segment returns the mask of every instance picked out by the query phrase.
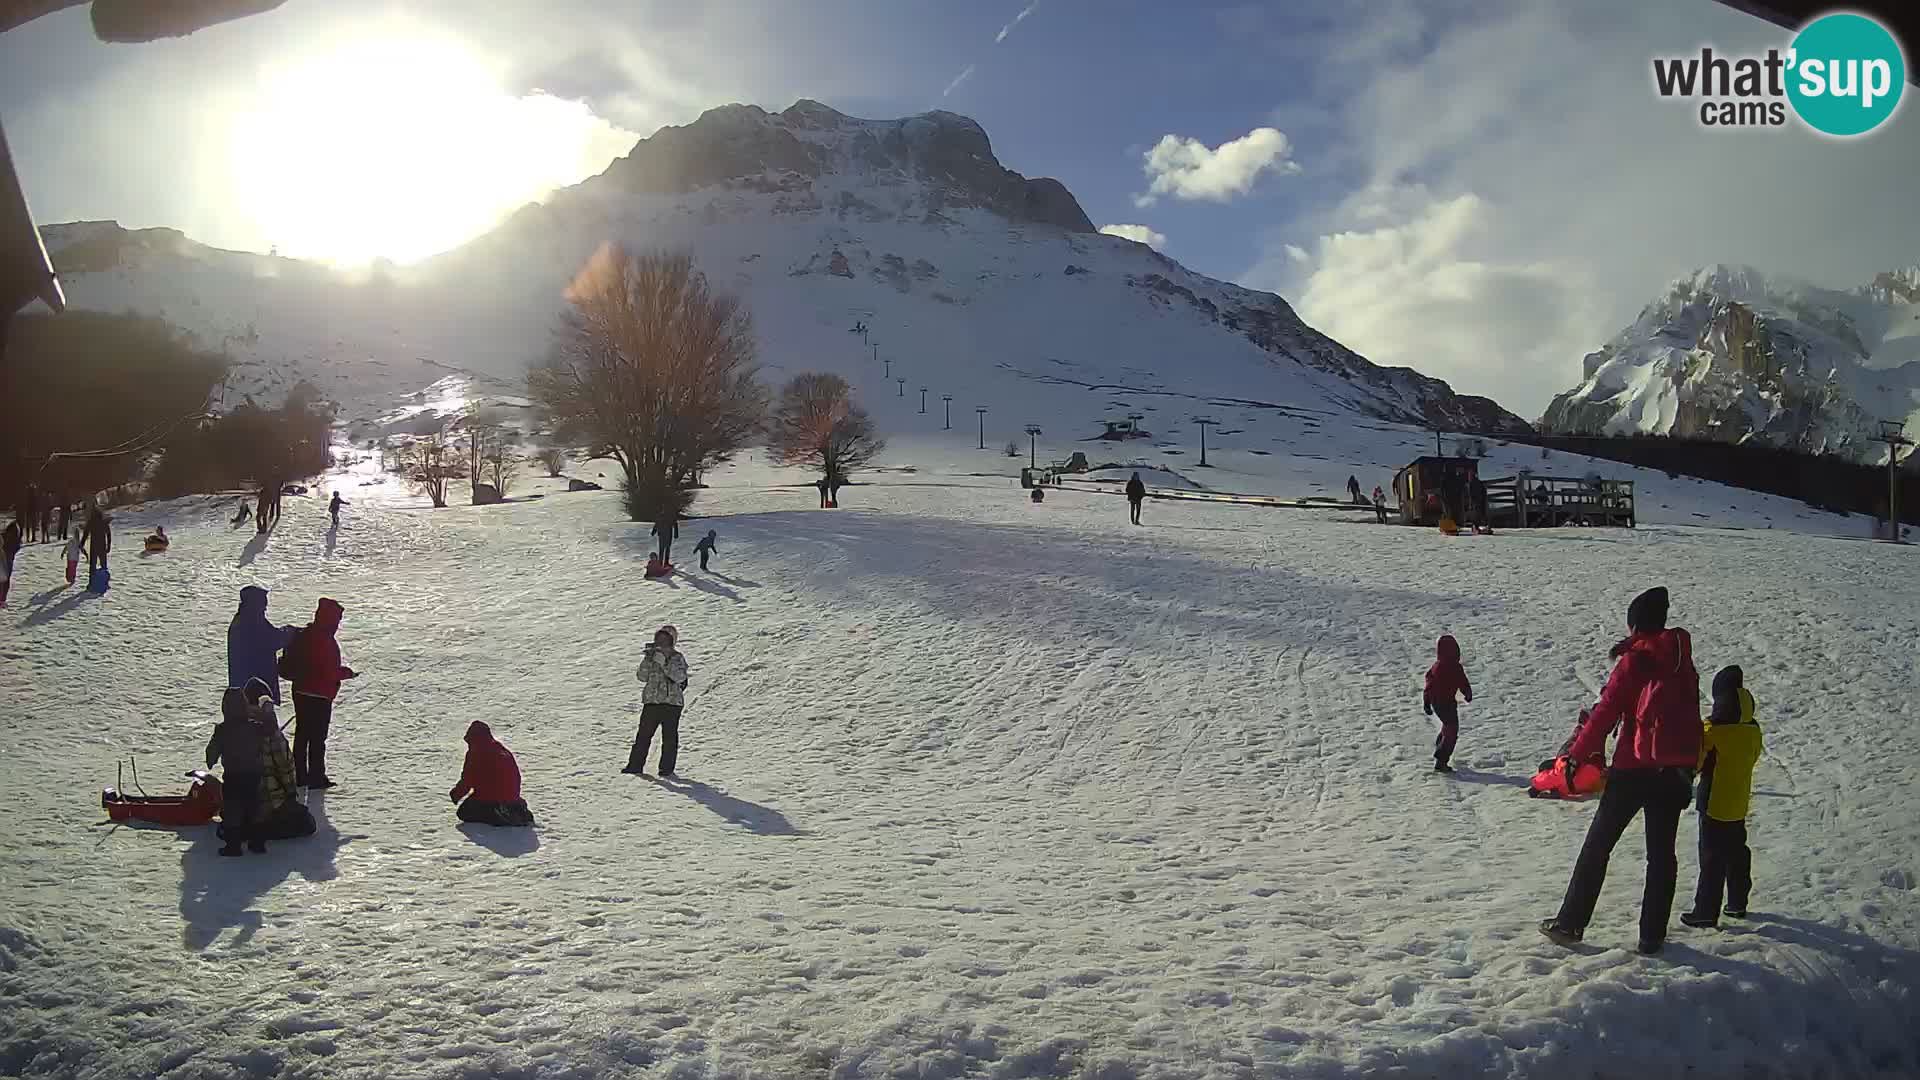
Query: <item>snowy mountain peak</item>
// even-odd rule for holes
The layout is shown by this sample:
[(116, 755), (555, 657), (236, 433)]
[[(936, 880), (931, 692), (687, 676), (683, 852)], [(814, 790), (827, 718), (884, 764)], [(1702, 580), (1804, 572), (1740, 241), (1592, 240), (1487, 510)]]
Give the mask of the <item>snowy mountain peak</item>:
[(1884, 460), (1884, 450), (1872, 440), (1880, 419), (1920, 420), (1920, 266), (1882, 273), (1869, 285), (1850, 291), (1825, 289), (1742, 265), (1718, 264), (1679, 277), (1629, 327), (1583, 360), (1583, 384), (1555, 398), (1542, 421), (1546, 429), (1565, 432), (1651, 433), (1769, 443), (1871, 461)]
[[(937, 223), (946, 209), (984, 208), (1013, 221), (1052, 225), (1075, 233), (1093, 233), (1095, 227), (1069, 191), (1057, 179), (1029, 179), (1000, 165), (983, 128), (970, 118), (938, 110), (893, 120), (856, 119), (817, 101), (803, 98), (776, 115), (754, 105), (732, 104), (709, 110), (690, 125), (660, 129), (583, 188), (608, 185), (629, 193), (683, 194), (710, 188), (820, 196), (826, 190), (910, 189), (913, 219)], [(860, 199), (870, 207), (886, 200)]]

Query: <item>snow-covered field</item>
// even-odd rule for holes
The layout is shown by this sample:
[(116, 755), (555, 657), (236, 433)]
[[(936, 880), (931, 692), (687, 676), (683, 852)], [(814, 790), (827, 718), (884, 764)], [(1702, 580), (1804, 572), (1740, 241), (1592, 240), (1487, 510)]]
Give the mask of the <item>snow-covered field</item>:
[[(1138, 530), (1112, 495), (1059, 490), (1037, 507), (1002, 473), (1023, 462), (957, 452), (846, 490), (841, 511), (819, 511), (804, 478), (745, 462), (711, 476), (669, 582), (642, 581), (647, 527), (622, 521), (613, 491), (440, 511), (356, 477), (336, 481), (356, 503), (330, 535), (319, 497), (289, 499), (282, 527), (263, 548), (209, 499), (121, 512), (114, 590), (96, 599), (60, 590), (53, 546), (26, 550), (0, 633), (0, 1074), (86, 1078), (1083, 1077), (1908, 1077), (1920, 1072), (1920, 804), (1915, 551), (1818, 535), (1664, 526), (1457, 537), (1364, 523), (1358, 515), (1150, 501)], [(1632, 954), (1642, 847), (1624, 840), (1584, 953), (1561, 953), (1532, 930), (1556, 906), (1591, 807), (1529, 801), (1521, 785), (1597, 689), (1632, 594), (1666, 583), (1704, 671), (1742, 663), (1770, 740), (1754, 800), (1755, 918), (1717, 933), (1680, 929), (1663, 957)], [(147, 789), (177, 789), (216, 716), (227, 618), (244, 583), (269, 585), (277, 618), (304, 622), (321, 594), (343, 601), (345, 658), (364, 674), (341, 695), (329, 757), (341, 787), (312, 799), (321, 833), (238, 861), (215, 858), (212, 833), (104, 826), (97, 798), (119, 755), (139, 754)], [(619, 774), (637, 715), (639, 648), (660, 622), (677, 623), (693, 667), (678, 788)], [(446, 800), (472, 719), (485, 719), (520, 758), (537, 831), (459, 829)], [(1440, 632), (1458, 635), (1475, 686), (1453, 778), (1434, 776), (1418, 681)], [(708, 526), (720, 531), (714, 573), (699, 573), (690, 544)], [(164, 519), (172, 552), (141, 559), (137, 536)], [(1692, 818), (1683, 826), (1682, 903), (1694, 873)]]

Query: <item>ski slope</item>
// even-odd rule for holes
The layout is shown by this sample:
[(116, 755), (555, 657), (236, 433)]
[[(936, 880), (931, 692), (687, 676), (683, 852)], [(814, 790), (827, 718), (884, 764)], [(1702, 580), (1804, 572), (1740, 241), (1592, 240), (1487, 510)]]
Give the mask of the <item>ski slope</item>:
[[(54, 546), (28, 548), (0, 624), (0, 1074), (84, 1078), (1072, 1077), (1093, 1080), (1349, 1076), (1904, 1077), (1920, 1072), (1915, 646), (1920, 620), (1913, 550), (1805, 533), (1666, 526), (1454, 537), (1365, 523), (1362, 515), (1151, 502), (1138, 529), (1117, 497), (1064, 490), (1030, 505), (998, 453), (912, 443), (823, 512), (803, 476), (767, 469), (760, 454), (710, 475), (668, 582), (642, 581), (648, 526), (621, 521), (614, 491), (433, 511), (366, 472), (320, 481), (264, 546), (224, 524), (231, 505), (210, 498), (122, 510), (114, 590), (92, 599), (59, 588)], [(1591, 807), (1529, 801), (1520, 787), (1598, 689), (1629, 598), (1666, 583), (1704, 673), (1742, 663), (1769, 739), (1754, 798), (1755, 918), (1713, 934), (1679, 928), (1661, 958), (1632, 953), (1642, 847), (1630, 831), (1582, 953), (1560, 952), (1532, 930), (1557, 904)], [(106, 827), (97, 799), (117, 756), (138, 753), (148, 790), (176, 788), (215, 722), (227, 618), (248, 583), (270, 586), (275, 618), (303, 622), (321, 594), (345, 603), (344, 656), (362, 674), (340, 699), (328, 762), (341, 787), (310, 799), (322, 831), (237, 861), (215, 858), (212, 833)], [(619, 774), (638, 713), (638, 649), (661, 622), (677, 624), (692, 666), (679, 787)], [(519, 757), (537, 831), (458, 828), (447, 799), (473, 719), (486, 720)], [(1459, 637), (1474, 686), (1452, 779), (1433, 775), (1419, 680), (1441, 632)], [(714, 574), (699, 573), (690, 545), (709, 526), (720, 531)], [(143, 532), (164, 520), (175, 541), (165, 556), (132, 555)], [(337, 533), (326, 529), (324, 493), (338, 486), (354, 501)], [(1682, 903), (1696, 867), (1691, 818), (1682, 830)]]

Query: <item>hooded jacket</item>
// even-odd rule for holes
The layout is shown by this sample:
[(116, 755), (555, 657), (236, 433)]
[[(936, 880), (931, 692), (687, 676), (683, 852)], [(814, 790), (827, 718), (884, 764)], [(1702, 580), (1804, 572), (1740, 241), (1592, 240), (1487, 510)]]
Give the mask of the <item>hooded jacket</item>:
[(1127, 498), (1131, 501), (1142, 501), (1145, 496), (1145, 486), (1136, 472), (1131, 477), (1125, 488)]
[(1462, 694), (1467, 702), (1473, 701), (1472, 689), (1460, 660), (1460, 649), (1455, 637), (1444, 635), (1438, 639), (1436, 647), (1436, 661), (1426, 672), (1424, 693), (1427, 704), (1452, 703), (1456, 693)]
[(717, 548), (716, 543), (717, 535), (716, 531), (711, 530), (696, 544), (696, 553), (703, 550), (717, 554)]
[(1692, 661), (1690, 635), (1682, 628), (1638, 630), (1616, 647), (1619, 656), (1598, 700), (1568, 750), (1574, 761), (1585, 761), (1589, 755), (1604, 751), (1605, 740), (1616, 727), (1621, 728), (1612, 764), (1617, 769), (1694, 768), (1698, 765), (1702, 730), (1697, 672)]
[(279, 652), (286, 647), (296, 631), (293, 626), (275, 627), (267, 618), (268, 591), (258, 586), (246, 586), (240, 592), (239, 607), (230, 623), (227, 636), (228, 687), (244, 687), (250, 679), (259, 679), (267, 686), (269, 696), (276, 705), (281, 702), (279, 678), (276, 661)]
[(515, 802), (520, 800), (521, 777), (513, 754), (493, 736), (488, 725), (480, 721), (472, 721), (464, 737), (468, 747), (460, 780), (450, 792), (451, 799), (456, 802), (470, 795), (480, 802)]
[(230, 689), (225, 692), (222, 702), (223, 719), (216, 727), (206, 747), (205, 760), (209, 768), (223, 762), (229, 777), (238, 774), (262, 774), (265, 766), (266, 739), (260, 724), (247, 708), (241, 690)]
[(298, 665), (299, 675), (293, 682), (293, 693), (333, 700), (336, 696), (342, 680), (350, 670), (342, 666), (336, 634), (345, 610), (338, 602), (329, 598), (322, 598), (318, 603), (314, 621), (304, 629), (296, 646), (301, 652)]
[(1749, 814), (1753, 769), (1764, 750), (1763, 734), (1754, 719), (1754, 700), (1743, 684), (1743, 671), (1735, 664), (1719, 671), (1712, 682), (1713, 708), (1702, 738), (1700, 757), (1701, 776), (1695, 808), (1710, 818), (1727, 822), (1744, 820)]

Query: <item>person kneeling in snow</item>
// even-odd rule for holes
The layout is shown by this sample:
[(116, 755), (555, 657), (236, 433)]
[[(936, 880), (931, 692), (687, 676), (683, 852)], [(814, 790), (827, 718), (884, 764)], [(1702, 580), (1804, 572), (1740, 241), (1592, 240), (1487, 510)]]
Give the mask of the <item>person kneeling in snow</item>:
[(243, 692), (248, 708), (261, 733), (264, 770), (261, 783), (260, 812), (256, 820), (254, 835), (262, 840), (282, 840), (312, 835), (318, 827), (310, 811), (299, 800), (293, 756), (287, 739), (279, 724), (271, 694), (272, 690), (263, 678), (249, 678)]
[(520, 794), (521, 777), (513, 754), (494, 737), (488, 725), (476, 720), (471, 723), (465, 735), (468, 748), (460, 781), (449, 791), (451, 801), (458, 803), (457, 816), (464, 822), (497, 826), (531, 826), (535, 819)]

